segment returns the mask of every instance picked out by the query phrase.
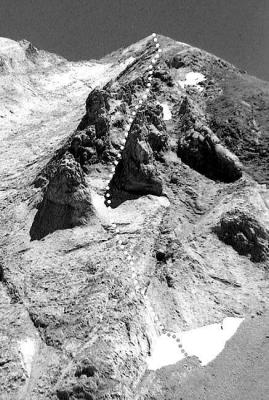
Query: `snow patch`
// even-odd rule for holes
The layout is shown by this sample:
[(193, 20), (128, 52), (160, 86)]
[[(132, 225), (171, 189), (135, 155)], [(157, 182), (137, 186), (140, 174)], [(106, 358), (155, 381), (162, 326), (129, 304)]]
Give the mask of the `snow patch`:
[(199, 82), (200, 83), (206, 79), (206, 78), (202, 73), (196, 72), (190, 72), (185, 75), (185, 81), (178, 80), (179, 85), (183, 88), (184, 88), (187, 86), (194, 86), (198, 88), (199, 90), (203, 90), (201, 86), (199, 86)]
[(36, 341), (32, 338), (29, 337), (25, 339), (20, 341), (19, 342), (19, 350), (22, 356), (23, 363), (29, 377), (31, 374), (32, 364), (33, 360), (36, 350)]
[(168, 103), (164, 102), (165, 103), (161, 103), (161, 105), (163, 109), (163, 119), (165, 120), (169, 120), (173, 117), (172, 116)]
[[(148, 210), (152, 214), (156, 214), (161, 206), (167, 208), (170, 206), (170, 202), (165, 196), (155, 196), (153, 195), (143, 196), (136, 200), (129, 200), (119, 205), (118, 207), (114, 208), (107, 207), (104, 202), (104, 196), (98, 194), (95, 190), (91, 190), (91, 196), (92, 204), (95, 210), (95, 214), (102, 224), (109, 225), (114, 224), (125, 225), (125, 230), (134, 231), (141, 228), (145, 221), (145, 210)], [(103, 187), (101, 180), (94, 179), (95, 189)], [(91, 185), (93, 185), (93, 180), (91, 180)]]
[[(226, 343), (235, 333), (242, 322), (244, 318), (233, 318), (229, 317), (224, 319), (223, 324), (223, 329), (221, 329), (221, 324), (219, 323), (209, 325), (199, 328), (176, 334), (179, 336), (184, 349), (189, 355), (198, 357), (201, 361), (201, 365), (206, 365), (214, 359), (224, 348)], [(172, 338), (165, 335), (160, 335), (153, 344), (153, 351), (151, 356), (147, 359), (148, 369), (152, 370), (156, 370), (165, 366), (177, 363), (185, 357), (181, 352), (177, 345), (176, 341)]]
[(171, 365), (176, 363), (184, 358), (184, 356), (179, 349), (177, 345), (175, 340), (165, 335), (160, 335), (157, 339), (153, 345), (153, 351), (151, 356), (147, 360), (148, 370), (156, 370), (168, 365)]

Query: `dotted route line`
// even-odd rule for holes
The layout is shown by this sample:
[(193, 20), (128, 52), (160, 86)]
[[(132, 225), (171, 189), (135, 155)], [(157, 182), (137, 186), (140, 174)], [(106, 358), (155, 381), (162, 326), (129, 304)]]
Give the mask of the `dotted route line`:
[[(114, 161), (109, 176), (110, 180), (106, 187), (105, 198), (104, 202), (107, 207), (111, 207), (111, 200), (110, 185), (115, 172), (116, 167), (120, 161), (122, 152), (124, 149), (127, 138), (132, 124), (140, 107), (147, 98), (150, 93), (151, 83), (155, 65), (160, 57), (161, 52), (160, 45), (158, 41), (157, 35), (153, 32), (152, 37), (155, 47), (156, 53), (151, 60), (151, 63), (148, 68), (148, 76), (146, 86), (146, 92), (134, 107), (136, 111), (132, 111), (128, 119), (128, 123), (125, 127), (125, 135), (124, 139), (122, 139), (119, 153), (117, 155), (117, 160)], [(148, 303), (148, 307), (153, 316), (153, 321), (158, 327), (161, 332), (171, 338), (174, 339), (180, 352), (186, 357), (190, 356), (183, 347), (181, 340), (180, 335), (166, 329), (164, 325), (155, 311), (152, 306), (150, 300), (146, 294), (142, 294), (142, 289), (137, 278), (137, 272), (135, 266), (135, 257), (131, 255), (129, 251), (124, 251), (125, 256), (126, 254), (126, 259), (131, 267), (132, 273), (132, 277), (134, 285), (135, 292), (138, 293), (140, 292), (144, 298), (145, 304)], [(119, 247), (122, 251), (125, 248), (122, 241), (120, 236), (118, 236), (116, 236), (116, 240)], [(115, 223), (111, 224), (112, 229), (115, 229), (115, 233), (118, 235), (120, 232)], [(199, 360), (200, 364), (201, 362), (200, 358)]]
[(125, 133), (124, 137), (121, 141), (120, 150), (116, 156), (118, 159), (113, 162), (113, 166), (111, 168), (109, 176), (110, 180), (105, 189), (106, 189), (105, 198), (104, 202), (107, 207), (111, 207), (111, 199), (110, 186), (116, 167), (120, 161), (122, 152), (124, 149), (129, 132), (132, 124), (134, 120), (139, 109), (145, 101), (150, 93), (150, 89), (152, 85), (152, 73), (153, 75), (155, 65), (160, 57), (161, 50), (158, 41), (157, 35), (153, 32), (152, 36), (155, 47), (155, 52), (156, 52), (151, 60), (151, 63), (148, 68), (148, 76), (146, 86), (146, 92), (142, 95), (142, 99), (140, 99), (134, 108), (137, 111), (132, 111), (127, 119), (129, 123), (125, 127)]

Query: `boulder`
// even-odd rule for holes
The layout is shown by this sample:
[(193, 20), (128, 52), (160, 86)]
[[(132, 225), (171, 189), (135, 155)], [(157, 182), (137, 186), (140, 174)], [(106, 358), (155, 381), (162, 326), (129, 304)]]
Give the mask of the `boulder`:
[(236, 209), (237, 210), (232, 210), (222, 215), (218, 224), (213, 230), (223, 242), (231, 246), (241, 255), (249, 256), (253, 262), (263, 262), (269, 258), (269, 231), (256, 217), (242, 210)]

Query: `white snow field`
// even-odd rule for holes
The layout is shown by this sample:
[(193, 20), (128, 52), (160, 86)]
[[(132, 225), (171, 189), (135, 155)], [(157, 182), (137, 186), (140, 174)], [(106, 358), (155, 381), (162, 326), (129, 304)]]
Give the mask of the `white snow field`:
[[(179, 334), (183, 348), (191, 356), (197, 356), (201, 361), (201, 365), (206, 365), (214, 359), (224, 348), (226, 343), (235, 333), (242, 322), (244, 318), (235, 318), (229, 317), (224, 319), (223, 324), (223, 329), (221, 329), (221, 324), (217, 323), (194, 329)], [(152, 370), (156, 370), (168, 365), (174, 364), (186, 357), (181, 352), (177, 345), (176, 341), (172, 338), (165, 335), (160, 335), (153, 344), (153, 350), (152, 355), (147, 359), (148, 369)]]
[(202, 91), (204, 89), (198, 84), (200, 83), (206, 79), (206, 78), (202, 73), (196, 72), (187, 72), (185, 76), (185, 80), (178, 80), (178, 82), (181, 87), (181, 88), (185, 88), (187, 86), (195, 86), (198, 90)]

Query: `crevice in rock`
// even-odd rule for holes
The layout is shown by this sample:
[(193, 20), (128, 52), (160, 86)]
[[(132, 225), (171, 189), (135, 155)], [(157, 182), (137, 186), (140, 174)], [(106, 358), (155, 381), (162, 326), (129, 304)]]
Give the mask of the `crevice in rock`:
[(230, 281), (224, 278), (223, 278), (210, 274), (210, 276), (211, 278), (220, 282), (226, 285), (229, 285), (235, 287), (241, 287), (241, 285), (233, 281)]
[(4, 271), (4, 266), (2, 261), (0, 261), (0, 281), (4, 286), (6, 289), (7, 295), (9, 296), (11, 304), (22, 303), (22, 300), (20, 295), (19, 292), (14, 284), (6, 279)]
[(89, 364), (89, 361), (87, 360), (83, 360), (83, 362), (77, 368), (75, 374), (76, 377), (80, 377), (81, 375), (85, 375), (88, 377), (93, 377), (97, 371), (97, 370), (93, 365)]
[(2, 263), (0, 260), (0, 282), (3, 282), (4, 280), (4, 268)]

